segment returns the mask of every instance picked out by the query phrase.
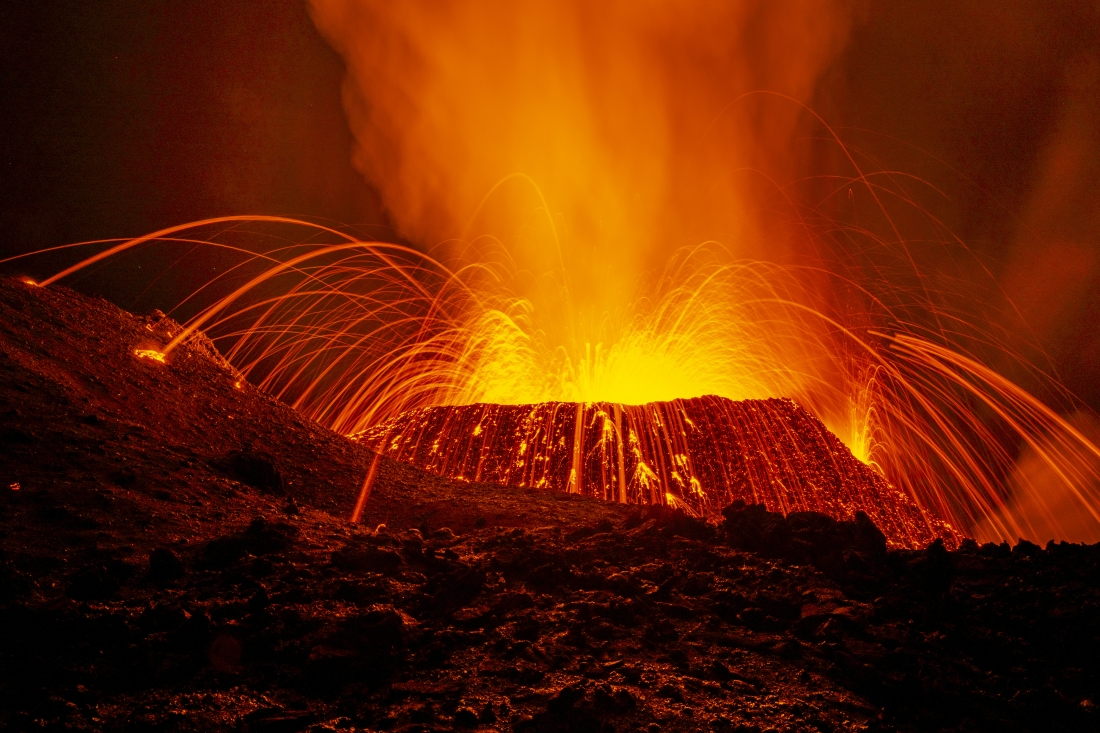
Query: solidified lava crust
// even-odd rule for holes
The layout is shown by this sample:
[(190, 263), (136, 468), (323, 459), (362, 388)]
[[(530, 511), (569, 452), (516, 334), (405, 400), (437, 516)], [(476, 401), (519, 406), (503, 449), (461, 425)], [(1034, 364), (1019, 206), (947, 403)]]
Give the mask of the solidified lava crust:
[(1100, 546), (1017, 544), (895, 550), (864, 513), (839, 521), (814, 512), (772, 513), (759, 504), (733, 503), (711, 524), (664, 507), (625, 506), (572, 494), (449, 480), (383, 459), (360, 526), (346, 521), (373, 456), (366, 449), (309, 422), (247, 385), (200, 339), (160, 363), (135, 357), (134, 349), (161, 347), (179, 326), (162, 316), (138, 317), (70, 291), (3, 280), (0, 285), (0, 728), (6, 730), (161, 731), (857, 731), (1096, 730), (1100, 725)]

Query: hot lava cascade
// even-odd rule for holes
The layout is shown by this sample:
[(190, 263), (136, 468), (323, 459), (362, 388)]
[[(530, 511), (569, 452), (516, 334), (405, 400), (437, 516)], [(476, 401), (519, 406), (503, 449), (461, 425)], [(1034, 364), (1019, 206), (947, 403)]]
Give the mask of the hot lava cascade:
[(819, 421), (788, 399), (734, 401), (714, 396), (633, 406), (614, 403), (545, 403), (533, 405), (476, 405), (424, 408), (407, 412), (353, 436), (377, 452), (444, 476), (513, 486), (545, 488), (633, 504), (670, 504), (696, 516), (711, 517), (738, 499), (782, 514), (811, 510), (841, 520), (852, 520), (858, 511), (866, 512), (894, 546), (921, 546), (943, 536), (954, 546), (961, 538), (956, 531), (888, 484), (885, 479), (860, 461)]

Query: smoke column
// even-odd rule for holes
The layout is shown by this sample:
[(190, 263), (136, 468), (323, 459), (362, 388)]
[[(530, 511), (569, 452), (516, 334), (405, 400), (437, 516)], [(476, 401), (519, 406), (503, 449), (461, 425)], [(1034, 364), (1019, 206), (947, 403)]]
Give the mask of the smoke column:
[[(762, 256), (758, 191), (775, 192), (774, 177), (792, 169), (792, 141), (803, 115), (797, 103), (739, 99), (745, 93), (767, 90), (810, 102), (821, 74), (844, 46), (854, 16), (851, 4), (836, 0), (674, 3), (648, 2), (377, 2), (370, 0), (313, 0), (315, 24), (347, 62), (344, 100), (356, 144), (355, 165), (379, 190), (399, 230), (413, 241), (430, 246), (458, 237), (468, 241), (484, 233), (501, 239), (520, 269), (541, 274), (564, 263), (573, 300), (599, 313), (626, 297), (636, 275), (660, 265), (674, 248), (715, 238), (741, 257)], [(769, 239), (769, 259), (775, 260), (785, 245)]]

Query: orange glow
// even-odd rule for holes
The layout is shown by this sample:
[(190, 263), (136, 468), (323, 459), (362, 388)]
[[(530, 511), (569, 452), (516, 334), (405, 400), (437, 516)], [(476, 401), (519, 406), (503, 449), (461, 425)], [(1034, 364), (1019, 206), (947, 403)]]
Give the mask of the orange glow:
[[(226, 358), (254, 384), (338, 433), (355, 434), (410, 420), (409, 411), (449, 405), (602, 404), (609, 421), (575, 408), (574, 435), (591, 432), (605, 459), (594, 476), (589, 438), (564, 442), (569, 464), (545, 484), (581, 494), (598, 485), (614, 500), (670, 503), (712, 516), (721, 500), (700, 501), (698, 494), (733, 496), (741, 484), (709, 480), (699, 472), (668, 469), (686, 451), (634, 445), (645, 430), (615, 433), (641, 405), (702, 397), (731, 400), (792, 399), (839, 438), (866, 466), (858, 474), (880, 476), (888, 487), (844, 501), (830, 488), (816, 498), (783, 490), (767, 498), (776, 508), (833, 507), (835, 517), (861, 509), (874, 517), (911, 505), (925, 526), (984, 539), (1013, 539), (1041, 531), (1082, 540), (1100, 530), (1100, 451), (1089, 436), (974, 357), (950, 345), (949, 335), (900, 320), (898, 304), (873, 300), (865, 311), (838, 311), (829, 294), (862, 289), (857, 283), (821, 270), (722, 260), (710, 246), (679, 252), (660, 274), (639, 282), (636, 295), (600, 322), (596, 342), (575, 336), (556, 343), (552, 329), (584, 324), (565, 295), (548, 314), (509, 289), (516, 273), (492, 253), (448, 266), (405, 246), (355, 240), (332, 230), (283, 219), (256, 218), (255, 226), (301, 227), (337, 241), (260, 250), (237, 248), (242, 263), (191, 296), (201, 307), (160, 354), (168, 355), (201, 328), (226, 345)], [(415, 460), (427, 467), (454, 436), (444, 430), (432, 439), (419, 435)], [(549, 449), (522, 430), (510, 446), (527, 468)], [(111, 253), (177, 240), (188, 227), (178, 227), (117, 245)], [(195, 223), (186, 237), (190, 247), (207, 227), (248, 221), (244, 216)], [(757, 485), (784, 485), (782, 461), (770, 460)], [(406, 455), (400, 431), (375, 446), (383, 453)], [(460, 463), (445, 472), (461, 481), (480, 477), (476, 465)], [(1015, 440), (1029, 447), (1029, 470), (1015, 471)], [(907, 529), (887, 532), (895, 543), (917, 543), (920, 533)], [(470, 423), (465, 440), (484, 440), (490, 424)], [(700, 425), (696, 413), (682, 415), (682, 432)], [(645, 429), (672, 436), (663, 417)], [(902, 503), (873, 499), (897, 490)], [(712, 464), (714, 448), (694, 448)], [(70, 272), (105, 257), (96, 254)]]
[[(772, 238), (763, 248), (751, 243), (763, 223), (752, 213), (767, 176), (788, 165), (801, 114), (798, 104), (769, 104), (742, 96), (765, 88), (802, 103), (809, 102), (821, 73), (842, 49), (852, 22), (850, 3), (840, 0), (801, 0), (794, 5), (762, 1), (669, 3), (571, 0), (414, 1), (395, 3), (378, 0), (310, 0), (314, 22), (348, 64), (343, 98), (356, 144), (354, 163), (379, 190), (399, 230), (410, 239), (456, 254), (481, 235), (502, 242), (518, 269), (537, 277), (556, 268), (567, 272), (569, 294), (579, 315), (597, 326), (602, 314), (632, 296), (636, 279), (663, 265), (671, 249), (706, 239), (721, 240), (736, 256), (772, 259), (787, 245)], [(555, 294), (530, 281), (514, 291), (542, 309)]]
[[(922, 268), (913, 251), (931, 246), (984, 268), (913, 196), (889, 171), (867, 173), (858, 155), (809, 107), (821, 76), (843, 48), (856, 12), (843, 0), (652, 3), (577, 0), (439, 1), (311, 0), (312, 18), (347, 63), (344, 97), (358, 168), (374, 184), (406, 245), (365, 242), (334, 228), (270, 216), (219, 217), (120, 241), (44, 280), (44, 285), (146, 249), (207, 246), (239, 257), (180, 304), (187, 325), (157, 355), (169, 354), (200, 329), (210, 334), (248, 381), (325, 426), (458, 479), (486, 478), (631, 501), (670, 503), (712, 517), (723, 500), (749, 490), (780, 510), (815, 507), (846, 517), (859, 508), (889, 525), (892, 542), (917, 545), (935, 532), (1000, 540), (1066, 538), (1100, 541), (1100, 448), (1066, 416), (1081, 407), (1016, 348), (1011, 328), (990, 318), (982, 297)], [(826, 451), (858, 485), (810, 489), (806, 473), (820, 462), (769, 454), (747, 483), (715, 478), (719, 466), (753, 462), (763, 437), (740, 438), (736, 446), (675, 449), (676, 435), (694, 435), (714, 414), (678, 408), (672, 422), (652, 405), (705, 401), (723, 416), (764, 400), (790, 400), (849, 448)], [(559, 444), (528, 428), (501, 437), (493, 427), (526, 411), (540, 418), (560, 405), (573, 424), (552, 420)], [(837, 174), (805, 182), (799, 162), (813, 155), (837, 161)], [(475, 444), (516, 464), (488, 472), (463, 451)], [(1024, 374), (1063, 403), (1052, 408), (1003, 375)], [(462, 432), (425, 427), (438, 407), (455, 407)], [(866, 202), (858, 216), (840, 217), (836, 200)], [(490, 405), (491, 420), (469, 422), (474, 405)], [(804, 437), (792, 456), (823, 443)], [(679, 466), (698, 457), (710, 473)], [(548, 460), (560, 462), (552, 472), (534, 471)], [(356, 513), (370, 492), (369, 472)], [(759, 418), (776, 431), (773, 413)]]
[(140, 358), (153, 360), (161, 363), (165, 363), (166, 354), (153, 349), (136, 349), (134, 352), (136, 356)]
[(459, 407), (432, 407), (409, 411), (354, 436), (373, 450), (444, 476), (466, 476), (475, 481), (566, 491), (624, 503), (669, 504), (697, 517), (713, 517), (735, 500), (764, 504), (771, 512), (816, 511), (841, 520), (852, 520), (857, 510), (865, 511), (895, 547), (922, 546), (941, 536), (953, 547), (961, 538), (955, 530), (893, 488), (883, 477), (859, 461), (820, 423), (790, 400), (773, 399), (736, 402), (714, 396), (634, 406), (605, 403), (550, 402), (534, 405), (475, 404)]

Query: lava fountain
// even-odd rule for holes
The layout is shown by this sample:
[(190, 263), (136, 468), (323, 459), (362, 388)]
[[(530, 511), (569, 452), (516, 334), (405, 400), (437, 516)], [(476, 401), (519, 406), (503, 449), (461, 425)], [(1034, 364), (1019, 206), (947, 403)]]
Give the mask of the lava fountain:
[[(232, 364), (255, 384), (327, 427), (365, 442), (378, 451), (451, 477), (584, 493), (617, 501), (671, 504), (710, 518), (732, 499), (756, 500), (777, 511), (816, 510), (844, 520), (861, 510), (874, 518), (895, 546), (917, 546), (941, 535), (951, 543), (983, 526), (987, 537), (1027, 536), (1027, 516), (1007, 514), (1002, 479), (1011, 473), (1019, 441), (1079, 499), (1080, 515), (1096, 517), (1099, 448), (1043, 403), (950, 343), (946, 334), (920, 330), (880, 300), (865, 312), (840, 314), (823, 294), (860, 288), (833, 275), (832, 287), (819, 289), (821, 271), (787, 268), (752, 262), (725, 264), (707, 247), (681, 252), (659, 277), (638, 285), (642, 293), (587, 333), (563, 296), (561, 310), (547, 314), (510, 292), (508, 263), (482, 259), (448, 266), (406, 246), (358, 240), (333, 229), (275, 217), (227, 217), (173, 228), (112, 245), (41, 282), (44, 286), (73, 275), (102, 276), (134, 256), (147, 263), (186, 244), (229, 253), (235, 262), (179, 304), (187, 327), (166, 344), (134, 344), (157, 351), (171, 369), (172, 351), (200, 328), (216, 340)], [(1042, 509), (1045, 483), (1020, 487)], [(573, 324), (573, 340), (552, 336), (562, 323)]]
[[(1064, 538), (1100, 540), (1100, 449), (1067, 415), (1082, 406), (1022, 355), (1019, 321), (990, 316), (998, 285), (941, 273), (944, 263), (966, 260), (966, 276), (985, 267), (919, 203), (919, 180), (875, 172), (810, 108), (818, 82), (843, 49), (858, 12), (845, 0), (807, 0), (796, 9), (764, 0), (729, 3), (646, 3), (312, 0), (314, 23), (346, 61), (344, 102), (355, 143), (354, 162), (378, 192), (397, 229), (418, 247), (369, 241), (335, 228), (275, 217), (225, 217), (165, 229), (137, 239), (85, 244), (100, 249), (46, 280), (108, 277), (140, 259), (151, 289), (168, 280), (187, 296), (173, 299), (185, 332), (163, 345), (134, 344), (171, 362), (174, 348), (202, 328), (250, 381), (323, 425), (444, 475), (588, 493), (619, 501), (668, 503), (710, 517), (730, 498), (758, 500), (778, 511), (813, 509), (844, 519), (862, 509), (899, 545), (918, 545), (936, 536), (1006, 540)], [(1053, 407), (1004, 375), (1026, 375)], [(803, 162), (830, 160), (827, 175)]]

